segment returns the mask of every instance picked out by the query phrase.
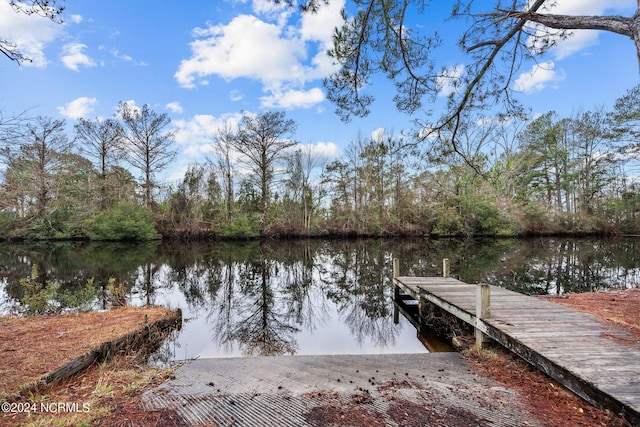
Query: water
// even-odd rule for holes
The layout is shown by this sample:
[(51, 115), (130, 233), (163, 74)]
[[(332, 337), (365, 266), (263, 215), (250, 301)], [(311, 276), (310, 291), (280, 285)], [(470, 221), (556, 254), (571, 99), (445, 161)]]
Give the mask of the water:
[(392, 259), (399, 258), (401, 275), (431, 276), (441, 274), (441, 258), (450, 258), (452, 274), (469, 283), (486, 282), (528, 294), (575, 292), (633, 287), (640, 282), (640, 238), (602, 239), (543, 239), (433, 240), (420, 239), (375, 240), (232, 242), (152, 242), (143, 244), (67, 242), (27, 244), (0, 244), (0, 309), (3, 313), (21, 311), (27, 302), (24, 279), (30, 276), (33, 265), (39, 273), (37, 282), (55, 284), (58, 291), (51, 303), (60, 310), (82, 302), (80, 291), (86, 288), (88, 280), (92, 279), (96, 292), (89, 303), (95, 310), (106, 307), (106, 289), (109, 278), (124, 283), (129, 302), (134, 305), (159, 304), (183, 310), (184, 326), (163, 348), (161, 354), (166, 361), (200, 357), (220, 357), (287, 354), (352, 354), (417, 353), (426, 351), (416, 336), (416, 331), (402, 316), (399, 324), (393, 324)]

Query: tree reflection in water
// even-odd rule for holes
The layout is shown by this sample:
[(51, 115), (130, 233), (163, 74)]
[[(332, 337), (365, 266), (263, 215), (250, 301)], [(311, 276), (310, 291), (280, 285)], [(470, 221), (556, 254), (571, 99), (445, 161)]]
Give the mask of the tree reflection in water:
[[(251, 242), (238, 246), (239, 252), (223, 250), (215, 268), (216, 274), (210, 275), (211, 268), (200, 268), (196, 265), (187, 268), (191, 271), (177, 270), (174, 279), (189, 284), (190, 295), (198, 295), (198, 303), (206, 306), (207, 317), (211, 330), (212, 340), (229, 352), (237, 346), (244, 355), (265, 355), (295, 354), (297, 350), (295, 335), (304, 327), (311, 331), (320, 319), (315, 316), (324, 312), (322, 299), (312, 298), (310, 293), (314, 268), (313, 259), (306, 247), (302, 252), (274, 250), (272, 244)], [(204, 292), (193, 292), (200, 280), (204, 279), (201, 283), (211, 285), (212, 276), (217, 278), (214, 286), (207, 286)], [(228, 250), (236, 245), (222, 244)], [(197, 302), (192, 298), (191, 303)]]
[(278, 273), (279, 267), (278, 262), (261, 257), (238, 266), (237, 277), (238, 298), (235, 302), (236, 315), (222, 330), (218, 328), (221, 344), (229, 344), (235, 341), (242, 349), (243, 355), (257, 355), (266, 356), (284, 354), (295, 354), (297, 346), (292, 334), (299, 332), (299, 328), (289, 323), (290, 311), (295, 304), (288, 304), (287, 297), (275, 279), (279, 277)]
[(328, 290), (328, 297), (338, 306), (338, 312), (358, 344), (362, 344), (366, 340), (370, 340), (378, 347), (386, 347), (393, 344), (395, 335), (397, 331), (390, 319), (393, 315), (393, 306), (388, 303), (393, 297), (392, 276), (392, 258), (390, 252), (385, 251), (382, 241), (359, 241), (355, 246), (350, 242), (325, 259), (326, 267), (321, 279)]
[(314, 352), (395, 352), (398, 346), (406, 345), (405, 334), (415, 341), (415, 331), (407, 334), (407, 325), (393, 325), (392, 258), (399, 258), (401, 274), (422, 276), (439, 275), (442, 257), (451, 259), (452, 274), (469, 283), (482, 281), (530, 294), (576, 292), (634, 286), (640, 282), (640, 240), (635, 238), (603, 239), (541, 238), (537, 239), (437, 240), (420, 239), (309, 241), (223, 242), (155, 242), (144, 244), (68, 242), (30, 244), (0, 243), (0, 309), (20, 306), (23, 295), (20, 279), (28, 277), (34, 264), (42, 274), (41, 280), (54, 282), (64, 290), (82, 289), (91, 277), (100, 294), (93, 307), (104, 308), (104, 287), (111, 277), (124, 284), (130, 302), (137, 304), (153, 303), (182, 308), (187, 322), (175, 345), (189, 344), (191, 352), (184, 348), (184, 358), (200, 355), (206, 346), (206, 354), (228, 355), (238, 353), (247, 355), (308, 354), (311, 342)]

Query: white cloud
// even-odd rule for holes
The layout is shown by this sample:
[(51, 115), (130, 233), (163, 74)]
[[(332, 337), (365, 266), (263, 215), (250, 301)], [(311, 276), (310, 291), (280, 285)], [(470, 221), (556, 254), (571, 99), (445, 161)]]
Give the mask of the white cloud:
[(570, 56), (573, 54), (597, 43), (598, 37), (597, 31), (579, 30), (572, 31), (572, 35), (554, 47), (551, 52), (556, 60), (561, 60)]
[(343, 22), (340, 10), (344, 7), (344, 1), (332, 1), (327, 5), (323, 6), (315, 13), (307, 13), (303, 15), (300, 32), (300, 38), (306, 42), (311, 41), (317, 42), (317, 52), (312, 61), (314, 68), (314, 77), (322, 79), (337, 70), (333, 60), (325, 53), (333, 47), (333, 34), (335, 28), (341, 26)]
[(209, 27), (208, 38), (197, 40), (191, 43), (192, 58), (181, 62), (179, 70), (174, 74), (179, 84), (185, 87), (195, 87), (196, 79), (211, 75), (217, 75), (227, 80), (243, 77), (269, 82), (283, 80), (295, 73), (301, 75), (303, 70), (299, 66), (299, 59), (305, 55), (302, 47), (293, 41), (280, 38), (281, 30), (278, 26), (264, 22), (253, 16), (241, 15), (233, 19), (228, 25)]
[(387, 136), (386, 129), (382, 127), (380, 127), (371, 132), (370, 137), (372, 141), (383, 141), (385, 140)]
[(82, 22), (83, 21), (83, 17), (80, 15), (75, 14), (70, 16), (70, 21), (76, 24), (78, 24)]
[(554, 62), (543, 62), (538, 64), (534, 64), (529, 72), (522, 73), (514, 82), (513, 89), (518, 92), (531, 93), (537, 92), (547, 87), (549, 85), (564, 80), (566, 74), (561, 70), (557, 71)]
[(436, 82), (440, 91), (438, 96), (448, 96), (454, 93), (457, 89), (457, 84), (459, 80), (464, 74), (465, 68), (463, 64), (459, 64), (461, 65), (446, 67), (437, 77)]
[(236, 102), (241, 100), (245, 97), (244, 96), (240, 91), (236, 90), (232, 90), (229, 95), (229, 99), (232, 101)]
[(608, 11), (616, 11), (633, 10), (637, 3), (633, 0), (556, 0), (555, 5), (549, 8), (551, 12), (559, 14), (586, 15), (597, 15), (602, 14)]
[(271, 20), (277, 21), (280, 25), (284, 25), (293, 12), (293, 8), (288, 7), (284, 2), (278, 3), (271, 0), (254, 0), (252, 3), (253, 12), (258, 15), (262, 15), (267, 17)]
[(109, 51), (115, 58), (129, 62), (133, 63), (134, 65), (141, 66), (147, 66), (148, 64), (143, 61), (137, 61), (132, 57), (130, 55), (119, 53), (121, 52), (117, 49), (113, 48)]
[(323, 7), (315, 14), (305, 14), (293, 24), (288, 24), (294, 9), (275, 6), (270, 1), (258, 0), (253, 2), (254, 12), (267, 15), (264, 20), (252, 15), (238, 15), (227, 24), (210, 25), (206, 28), (197, 28), (193, 30), (194, 41), (190, 43), (192, 57), (182, 60), (174, 76), (181, 86), (188, 88), (206, 84), (208, 76), (216, 76), (229, 80), (244, 78), (260, 81), (267, 95), (262, 98), (263, 105), (290, 108), (298, 107), (307, 108), (324, 100), (324, 96), (318, 88), (306, 89), (305, 83), (326, 77), (336, 67), (325, 53), (331, 45), (331, 38), (334, 27), (341, 23), (340, 10), (345, 1), (340, 0)]
[(210, 115), (197, 115), (188, 120), (176, 120), (172, 121), (173, 126), (177, 129), (176, 138), (176, 142), (184, 147), (184, 154), (190, 157), (194, 157), (198, 158), (214, 151), (214, 137), (219, 129), (224, 126), (229, 126), (234, 130), (237, 126), (243, 115), (239, 113), (235, 114), (230, 114), (217, 117)]
[(57, 109), (60, 114), (64, 116), (68, 117), (72, 119), (85, 118), (92, 113), (97, 102), (97, 98), (80, 97), (68, 103), (63, 107), (58, 107)]
[(306, 13), (302, 15), (301, 26), (299, 31), (300, 35), (303, 40), (315, 40), (331, 44), (335, 27), (341, 26), (343, 22), (340, 12), (344, 5), (344, 1), (336, 1), (326, 5), (321, 6), (316, 13)]
[(184, 178), (187, 171), (191, 165), (189, 164), (182, 164), (178, 166), (173, 168), (172, 168), (170, 172), (166, 177), (166, 182), (173, 183), (177, 183), (182, 182)]
[(66, 68), (76, 71), (79, 71), (79, 66), (82, 65), (88, 67), (95, 67), (96, 63), (89, 57), (83, 51), (87, 46), (81, 43), (70, 43), (63, 46), (63, 54), (61, 57), (61, 59)]
[(166, 105), (165, 108), (173, 112), (174, 113), (179, 114), (183, 113), (183, 108), (179, 102), (175, 101), (173, 102), (171, 102)]
[(46, 46), (54, 40), (63, 34), (63, 26), (37, 14), (27, 15), (23, 13), (16, 13), (7, 1), (0, 1), (0, 28), (2, 32), (1, 36), (16, 45), (18, 50), (33, 62), (23, 62), (23, 66), (45, 67), (48, 63), (44, 51)]
[(279, 90), (274, 90), (272, 95), (261, 97), (261, 107), (266, 108), (281, 108), (285, 109), (298, 108), (310, 108), (317, 104), (322, 102), (325, 98), (323, 91), (318, 88), (313, 88), (307, 91), (303, 90), (288, 90), (283, 92)]
[(110, 51), (111, 54), (116, 58), (129, 62), (133, 62), (133, 58), (129, 55), (125, 54), (121, 54), (119, 50), (114, 48), (113, 47)]
[(308, 153), (314, 156), (330, 161), (338, 158), (342, 155), (339, 146), (332, 142), (319, 142), (307, 144), (299, 144), (294, 148), (300, 148), (304, 153)]

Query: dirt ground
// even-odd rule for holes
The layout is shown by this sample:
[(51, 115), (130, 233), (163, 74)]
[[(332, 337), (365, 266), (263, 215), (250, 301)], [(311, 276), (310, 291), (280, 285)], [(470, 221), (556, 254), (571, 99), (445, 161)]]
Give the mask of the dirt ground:
[[(147, 389), (161, 383), (171, 376), (171, 372), (161, 372), (144, 364), (135, 358), (122, 356), (108, 363), (95, 366), (62, 384), (43, 390), (28, 400), (33, 404), (73, 402), (78, 404), (72, 411), (42, 412), (0, 413), (0, 426), (28, 425), (33, 426), (59, 425), (64, 418), (64, 425), (91, 426), (184, 426), (183, 422), (171, 411), (148, 412), (140, 409), (141, 395)], [(0, 373), (2, 380), (0, 391), (4, 394), (14, 391), (23, 384), (38, 377), (90, 347), (134, 329), (144, 322), (145, 314), (149, 322), (159, 318), (167, 312), (160, 308), (142, 312), (135, 309), (126, 309), (111, 312), (26, 319), (0, 318)], [(494, 352), (467, 352), (467, 359), (476, 371), (519, 393), (545, 426), (621, 427), (629, 425), (624, 421), (604, 411), (596, 409), (512, 355), (499, 350)], [(600, 316), (606, 321), (627, 329), (640, 341), (640, 288), (599, 293), (579, 294), (544, 298), (556, 303), (565, 305)], [(317, 417), (335, 425), (341, 425), (332, 413), (317, 413)], [(452, 426), (465, 421), (450, 413)], [(361, 418), (363, 426), (371, 426), (365, 413)], [(342, 410), (357, 411), (357, 404)], [(86, 316), (79, 322), (77, 316)], [(352, 426), (355, 418), (350, 417)]]
[(153, 322), (167, 316), (169, 311), (163, 308), (139, 308), (127, 307), (104, 312), (95, 312), (75, 314), (28, 317), (0, 317), (0, 379), (0, 397), (12, 394), (46, 374), (105, 342), (116, 338), (140, 327), (144, 324)]

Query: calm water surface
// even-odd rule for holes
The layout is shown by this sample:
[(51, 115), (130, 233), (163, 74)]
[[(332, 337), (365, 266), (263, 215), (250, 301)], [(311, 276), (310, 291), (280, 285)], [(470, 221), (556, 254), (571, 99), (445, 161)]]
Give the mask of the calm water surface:
[[(544, 294), (633, 287), (640, 282), (640, 238), (598, 239), (546, 239), (506, 239), (471, 240), (441, 239), (330, 241), (206, 242), (155, 242), (142, 244), (73, 242), (25, 244), (0, 243), (0, 309), (3, 313), (18, 312), (25, 307), (25, 280), (36, 266), (39, 283), (57, 286), (58, 295), (68, 295), (51, 302), (60, 309), (79, 304), (95, 309), (104, 308), (107, 281), (112, 277), (125, 285), (129, 302), (136, 305), (151, 303), (183, 309), (184, 327), (167, 342), (159, 354), (165, 361), (200, 357), (220, 357), (287, 354), (347, 354), (424, 352), (425, 348), (416, 337), (416, 331), (403, 317), (398, 325), (393, 323), (392, 259), (399, 258), (402, 275), (428, 276), (441, 274), (441, 260), (446, 257), (451, 260), (452, 275), (470, 283), (485, 282), (528, 294)], [(67, 296), (80, 294), (91, 279), (99, 296), (89, 301)]]

